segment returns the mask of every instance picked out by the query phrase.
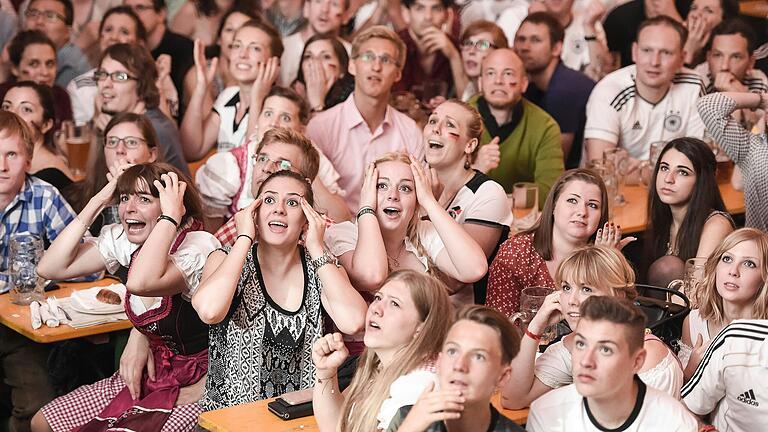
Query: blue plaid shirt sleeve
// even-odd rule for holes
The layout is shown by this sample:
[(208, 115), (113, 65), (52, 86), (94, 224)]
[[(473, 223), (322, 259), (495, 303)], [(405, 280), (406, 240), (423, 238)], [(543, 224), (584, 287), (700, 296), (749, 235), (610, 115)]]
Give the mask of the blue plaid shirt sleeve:
[(68, 203), (57, 190), (52, 189), (48, 204), (44, 208), (44, 213), (43, 218), (45, 222), (46, 236), (49, 242), (53, 241), (75, 217), (75, 213)]

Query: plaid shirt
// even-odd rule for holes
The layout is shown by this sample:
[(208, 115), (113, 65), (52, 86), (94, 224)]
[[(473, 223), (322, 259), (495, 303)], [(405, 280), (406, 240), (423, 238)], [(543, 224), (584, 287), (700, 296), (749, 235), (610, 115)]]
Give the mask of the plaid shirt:
[[(34, 177), (27, 175), (22, 189), (14, 199), (4, 210), (0, 210), (0, 272), (7, 272), (8, 266), (8, 247), (12, 235), (19, 233), (30, 233), (40, 235), (46, 246), (52, 242), (74, 218), (75, 214), (70, 206), (55, 188), (49, 184)], [(0, 273), (0, 280), (7, 282), (8, 274)], [(4, 288), (0, 288), (3, 292), (11, 288), (8, 284)]]

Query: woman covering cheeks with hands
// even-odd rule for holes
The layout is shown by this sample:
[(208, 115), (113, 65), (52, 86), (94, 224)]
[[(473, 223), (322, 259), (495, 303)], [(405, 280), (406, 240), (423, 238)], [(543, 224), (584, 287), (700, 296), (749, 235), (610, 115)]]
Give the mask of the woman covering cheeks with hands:
[[(33, 420), (33, 430), (71, 431), (98, 431), (140, 424), (147, 430), (166, 431), (192, 430), (202, 409), (199, 405), (207, 370), (208, 327), (199, 320), (188, 300), (197, 287), (206, 257), (220, 245), (211, 234), (202, 231), (200, 200), (188, 178), (170, 165), (158, 163), (113, 169), (108, 183), (85, 207), (77, 217), (51, 245), (37, 269), (42, 276), (53, 279), (69, 279), (105, 270), (113, 273), (121, 267), (128, 267), (127, 292), (123, 301), (126, 313), (134, 326), (121, 362), (120, 371), (109, 378), (81, 387), (43, 407)], [(104, 226), (98, 238), (80, 242), (89, 224), (117, 196), (121, 223)]]
[[(547, 296), (544, 302), (525, 330), (519, 353), (512, 362), (512, 378), (502, 390), (502, 405), (507, 408), (518, 409), (529, 406), (531, 402), (549, 391), (573, 383), (571, 368), (574, 333), (568, 334), (560, 341), (550, 345), (540, 357), (536, 359), (540, 340), (546, 326), (555, 324), (564, 318), (571, 329), (575, 329), (580, 318), (579, 307), (588, 296), (611, 296), (632, 299), (638, 296), (635, 287), (635, 275), (633, 269), (617, 248), (591, 245), (576, 249), (559, 264), (555, 279), (557, 291)], [(675, 356), (664, 343), (652, 334), (645, 337), (644, 349), (648, 352), (638, 375), (648, 386), (664, 391), (678, 398), (683, 381), (682, 370)]]
[(362, 328), (366, 304), (351, 285), (344, 271), (336, 265), (336, 259), (324, 250), (323, 239), (326, 220), (312, 208), (313, 198), (311, 185), (303, 176), (292, 171), (276, 171), (264, 180), (257, 192), (255, 201), (235, 215), (238, 235), (233, 246), (213, 252), (206, 263), (200, 288), (191, 301), (202, 320), (210, 325), (210, 367), (206, 389), (201, 405), (208, 411), (276, 396), (288, 392), (308, 388), (313, 385), (315, 368), (311, 360), (311, 346), (322, 335), (326, 313), (342, 332), (354, 334)]
[[(402, 269), (411, 269), (463, 283), (472, 283), (483, 277), (487, 270), (487, 262), (483, 250), (461, 226), (450, 216), (433, 195), (431, 174), (418, 162), (402, 153), (389, 153), (380, 157), (368, 167), (361, 194), (361, 207), (357, 214), (357, 226), (351, 222), (345, 222), (331, 226), (326, 235), (326, 242), (348, 272), (356, 288), (362, 291), (376, 290), (390, 271)], [(419, 207), (423, 210), (426, 220), (419, 217)]]

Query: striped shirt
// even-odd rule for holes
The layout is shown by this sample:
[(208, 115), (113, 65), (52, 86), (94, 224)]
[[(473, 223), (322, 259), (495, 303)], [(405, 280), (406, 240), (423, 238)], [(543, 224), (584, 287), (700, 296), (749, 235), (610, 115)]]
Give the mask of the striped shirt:
[(722, 330), (710, 344), (691, 379), (682, 389), (683, 401), (693, 413), (704, 416), (714, 411), (713, 424), (719, 431), (740, 431), (749, 432), (763, 430), (768, 422), (768, 320), (736, 320)]
[(735, 101), (721, 93), (715, 93), (701, 98), (696, 105), (708, 132), (712, 135), (719, 146), (741, 169), (744, 183), (744, 195), (746, 211), (746, 226), (758, 228), (764, 231), (768, 231), (768, 200), (765, 195), (768, 190), (768, 146), (765, 133), (757, 135), (752, 134), (730, 115), (736, 108)]

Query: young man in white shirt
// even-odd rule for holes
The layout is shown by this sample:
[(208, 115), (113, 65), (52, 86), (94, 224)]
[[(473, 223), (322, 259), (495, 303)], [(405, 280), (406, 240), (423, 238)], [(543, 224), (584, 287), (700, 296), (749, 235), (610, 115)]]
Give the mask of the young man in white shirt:
[(576, 328), (572, 351), (574, 384), (551, 391), (532, 403), (527, 424), (527, 431), (537, 432), (622, 430), (621, 431), (675, 431), (696, 432), (697, 421), (680, 402), (664, 392), (648, 387), (636, 376), (645, 360), (646, 352), (643, 347), (646, 315), (629, 300), (606, 296), (591, 296), (580, 307), (581, 318)]
[(768, 423), (768, 356), (768, 320), (736, 320), (723, 329), (711, 342), (692, 378), (683, 386), (681, 395), (686, 406), (694, 413), (701, 416), (712, 414), (712, 423), (718, 431), (748, 432), (765, 430)]
[(695, 103), (704, 91), (702, 80), (694, 71), (683, 68), (683, 46), (687, 37), (687, 30), (678, 22), (666, 16), (658, 16), (643, 22), (639, 27), (637, 40), (632, 47), (632, 57), (636, 64), (625, 67), (610, 74), (597, 83), (587, 105), (587, 120), (585, 130), (586, 161), (601, 159), (605, 150), (617, 147), (625, 148), (634, 160), (648, 160), (651, 143), (686, 136), (703, 138), (704, 127), (695, 107)]

